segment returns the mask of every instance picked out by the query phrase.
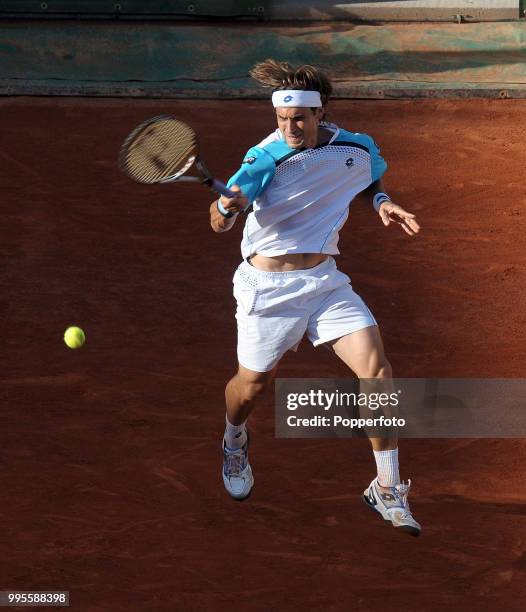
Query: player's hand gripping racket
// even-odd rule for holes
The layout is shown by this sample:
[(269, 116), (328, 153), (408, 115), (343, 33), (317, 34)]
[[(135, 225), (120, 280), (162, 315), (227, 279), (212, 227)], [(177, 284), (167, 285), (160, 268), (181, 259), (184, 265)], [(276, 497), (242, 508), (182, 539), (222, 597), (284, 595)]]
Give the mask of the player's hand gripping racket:
[[(119, 156), (119, 165), (122, 171), (135, 181), (146, 184), (167, 183), (178, 181), (198, 182), (206, 185), (217, 192), (228, 197), (235, 197), (236, 193), (227, 188), (225, 184), (213, 177), (209, 172), (199, 156), (197, 137), (194, 131), (187, 124), (168, 115), (162, 115), (151, 118), (140, 125), (127, 137), (121, 148)], [(200, 176), (184, 176), (189, 169), (195, 165)]]

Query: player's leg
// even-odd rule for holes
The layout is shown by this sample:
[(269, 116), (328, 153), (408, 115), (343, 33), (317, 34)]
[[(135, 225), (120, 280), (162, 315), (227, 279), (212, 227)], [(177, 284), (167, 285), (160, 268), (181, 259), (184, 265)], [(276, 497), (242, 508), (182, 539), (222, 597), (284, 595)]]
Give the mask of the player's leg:
[[(375, 379), (375, 387), (383, 385), (387, 393), (392, 391), (391, 367), (386, 357), (380, 333), (376, 321), (364, 302), (352, 289), (347, 276), (334, 269), (330, 276), (337, 283), (339, 274), (343, 282), (329, 292), (311, 315), (308, 328), (309, 337), (315, 346), (322, 344), (331, 345), (335, 352), (360, 379)], [(385, 519), (415, 535), (419, 533), (420, 527), (410, 514), (407, 502), (408, 485), (399, 482), (397, 437), (393, 435), (388, 437), (371, 439), (378, 475), (364, 493), (364, 500), (380, 512)], [(378, 498), (375, 503), (369, 501), (368, 493), (374, 489)], [(380, 486), (378, 479), (385, 487)]]
[(236, 450), (244, 446), (247, 441), (247, 434), (246, 423), (258, 397), (266, 391), (272, 382), (278, 367), (277, 363), (271, 370), (264, 372), (257, 372), (249, 369), (239, 364), (237, 373), (228, 383), (225, 390), (226, 410), (226, 424), (224, 438), (227, 449)]
[(244, 499), (249, 494), (254, 481), (248, 458), (249, 435), (246, 423), (258, 397), (272, 384), (281, 357), (289, 350), (295, 350), (306, 330), (308, 315), (299, 308), (290, 308), (289, 303), (303, 287), (300, 277), (301, 273), (268, 273), (260, 271), (244, 261), (234, 277), (234, 292), (237, 302), (236, 314), (238, 333), (237, 353), (239, 365), (238, 372), (228, 383), (225, 390), (226, 408), (226, 426), (223, 444), (223, 480), (228, 493), (236, 499)]
[[(400, 482), (398, 458), (398, 446), (396, 434), (383, 438), (370, 438), (377, 467), (377, 475), (364, 492), (363, 500), (371, 507), (380, 513), (383, 518), (402, 530), (414, 535), (419, 535), (422, 526), (412, 517), (407, 499), (411, 482), (407, 484)], [(331, 343), (335, 354), (361, 379), (377, 379), (381, 387), (375, 386), (375, 390), (390, 394), (394, 391), (391, 366), (385, 355), (383, 344), (378, 326), (373, 325), (346, 335)]]
[[(223, 454), (223, 480), (225, 488), (232, 498), (242, 500), (248, 497), (254, 484), (254, 479), (248, 456), (250, 439), (247, 424), (248, 417), (254, 408), (257, 398), (265, 392), (273, 381), (281, 356), (290, 348), (294, 348), (303, 334), (301, 328), (289, 336), (280, 326), (274, 326), (274, 342), (265, 342), (255, 343), (249, 339), (260, 338), (259, 332), (263, 327), (272, 335), (268, 326), (272, 327), (272, 323), (268, 318), (252, 316), (248, 319), (238, 315), (238, 323), (244, 333), (238, 333), (238, 355), (252, 364), (252, 369), (240, 363), (236, 374), (228, 383), (225, 390), (226, 409), (225, 430), (222, 444)], [(250, 331), (259, 330), (256, 335)]]
[(272, 382), (278, 367), (277, 363), (269, 371), (261, 372), (253, 371), (239, 364), (238, 372), (228, 383), (225, 390), (226, 408), (227, 406), (225, 430), (223, 441), (223, 479), (226, 490), (235, 499), (240, 500), (244, 499), (249, 495), (254, 483), (253, 473), (248, 459), (249, 435), (246, 424), (249, 416), (255, 405), (256, 399), (266, 391)]
[[(394, 390), (392, 379), (392, 368), (386, 357), (380, 332), (377, 325), (372, 325), (339, 338), (331, 343), (334, 352), (356, 375), (360, 379), (381, 379), (380, 388), (374, 390), (391, 394)], [(379, 484), (384, 487), (394, 487), (400, 483), (398, 459), (398, 441), (395, 433), (384, 438), (370, 438), (377, 467), (377, 476)]]
[[(335, 353), (356, 375), (360, 379), (382, 379), (382, 392), (390, 393), (394, 391), (392, 383), (392, 368), (385, 355), (381, 334), (377, 325), (372, 325), (344, 336), (330, 343)], [(387, 438), (370, 438), (371, 444), (375, 452), (393, 450), (397, 448), (397, 438), (395, 433)], [(391, 482), (396, 485), (399, 481), (397, 465), (385, 465), (386, 474), (379, 476), (380, 481), (389, 486)], [(391, 470), (396, 470), (396, 474), (388, 474)]]

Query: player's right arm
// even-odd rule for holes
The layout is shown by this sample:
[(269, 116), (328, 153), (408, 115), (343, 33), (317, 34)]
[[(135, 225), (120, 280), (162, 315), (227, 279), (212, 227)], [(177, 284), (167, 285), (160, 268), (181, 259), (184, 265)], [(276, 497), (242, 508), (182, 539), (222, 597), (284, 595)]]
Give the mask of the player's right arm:
[[(265, 150), (258, 146), (250, 149), (246, 155), (240, 168), (228, 181), (227, 185), (232, 191), (240, 193), (233, 198), (228, 198), (224, 196), (213, 202), (210, 207), (210, 219), (212, 228), (216, 232), (228, 231), (233, 225), (238, 214), (249, 207), (266, 189), (274, 177), (276, 164), (274, 158)], [(234, 213), (233, 217), (228, 213)]]
[[(232, 198), (228, 198), (222, 195), (218, 200), (213, 201), (210, 207), (210, 218), (212, 229), (218, 233), (228, 231), (234, 224), (238, 214), (250, 205), (248, 199), (237, 185), (232, 185), (228, 188), (239, 194)], [(233, 216), (228, 216), (231, 212)]]

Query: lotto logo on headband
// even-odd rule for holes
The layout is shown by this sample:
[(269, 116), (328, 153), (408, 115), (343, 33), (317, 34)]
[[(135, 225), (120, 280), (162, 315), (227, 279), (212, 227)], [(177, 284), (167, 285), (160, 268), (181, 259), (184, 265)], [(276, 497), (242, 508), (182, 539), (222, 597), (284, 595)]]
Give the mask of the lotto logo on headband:
[(320, 92), (308, 90), (309, 91), (299, 90), (277, 90), (272, 95), (272, 102), (274, 107), (306, 107), (310, 108), (322, 106)]

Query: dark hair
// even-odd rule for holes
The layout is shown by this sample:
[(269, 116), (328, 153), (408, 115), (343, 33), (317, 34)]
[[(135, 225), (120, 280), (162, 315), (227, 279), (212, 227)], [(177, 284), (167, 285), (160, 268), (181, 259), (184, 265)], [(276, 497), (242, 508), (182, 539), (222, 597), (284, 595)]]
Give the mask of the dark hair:
[(265, 87), (272, 87), (274, 91), (287, 89), (308, 90), (318, 91), (320, 93), (322, 105), (326, 105), (332, 93), (333, 88), (329, 78), (322, 70), (310, 65), (303, 65), (297, 68), (292, 67), (288, 63), (279, 61), (272, 59), (267, 59), (262, 62), (257, 63), (249, 72), (250, 76)]

